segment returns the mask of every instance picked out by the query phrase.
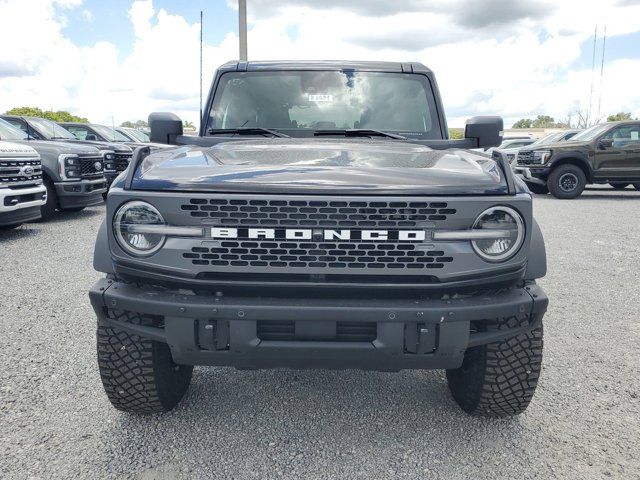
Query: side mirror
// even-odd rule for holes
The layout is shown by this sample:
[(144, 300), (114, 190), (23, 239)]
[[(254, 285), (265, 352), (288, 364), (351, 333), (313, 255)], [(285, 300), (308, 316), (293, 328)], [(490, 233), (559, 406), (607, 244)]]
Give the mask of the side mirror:
[(150, 130), (150, 142), (166, 144), (175, 144), (175, 140), (177, 136), (183, 135), (183, 124), (180, 118), (175, 114), (167, 112), (154, 112), (149, 115), (148, 119), (148, 123)]
[(612, 148), (613, 144), (613, 139), (608, 139), (603, 138), (598, 141), (598, 145), (599, 149), (604, 150), (609, 149), (607, 148)]
[(477, 116), (467, 120), (465, 128), (465, 139), (474, 139), (477, 144), (474, 148), (485, 148), (499, 146), (502, 142), (503, 138), (503, 118), (496, 116)]
[(98, 140), (96, 135), (90, 133), (86, 135), (85, 140), (90, 141), (96, 141)]

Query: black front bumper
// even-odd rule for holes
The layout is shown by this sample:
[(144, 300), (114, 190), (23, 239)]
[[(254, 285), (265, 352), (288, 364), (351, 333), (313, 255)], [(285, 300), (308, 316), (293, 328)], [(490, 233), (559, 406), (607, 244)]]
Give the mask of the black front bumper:
[[(533, 283), (520, 288), (504, 289), (491, 294), (445, 300), (411, 298), (401, 299), (281, 298), (184, 295), (104, 279), (97, 282), (89, 293), (95, 312), (102, 321), (140, 336), (167, 343), (176, 362), (182, 364), (232, 366), (239, 368), (352, 368), (389, 371), (408, 369), (454, 368), (461, 365), (466, 348), (508, 338), (530, 330), (540, 323), (549, 302), (541, 288)], [(480, 331), (474, 327), (480, 322), (516, 316), (520, 320), (518, 328)], [(140, 322), (141, 314), (146, 321)]]
[(98, 205), (104, 202), (102, 194), (107, 191), (107, 185), (105, 177), (93, 180), (84, 180), (77, 182), (63, 182), (55, 183), (56, 192), (61, 209), (63, 208), (88, 207)]
[(537, 167), (531, 168), (527, 166), (519, 165), (515, 165), (513, 168), (514, 173), (522, 178), (525, 182), (534, 183), (542, 185), (546, 185), (548, 177), (551, 171), (551, 167)]
[(31, 206), (33, 207), (22, 208), (5, 212), (0, 212), (0, 226), (7, 226), (16, 225), (37, 220), (41, 218), (41, 206)]

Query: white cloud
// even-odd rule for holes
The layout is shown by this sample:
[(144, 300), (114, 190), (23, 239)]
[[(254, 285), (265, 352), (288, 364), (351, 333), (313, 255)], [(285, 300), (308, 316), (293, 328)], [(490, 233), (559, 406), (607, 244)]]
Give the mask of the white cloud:
[[(450, 113), (449, 125), (462, 126), (464, 118), (477, 114), (502, 114), (508, 124), (519, 118), (542, 113), (561, 118), (588, 103), (591, 69), (577, 71), (569, 67), (581, 54), (581, 46), (588, 41), (595, 24), (606, 25), (609, 36), (639, 31), (640, 5), (609, 0), (596, 2), (562, 1), (540, 7), (540, 2), (520, 1), (515, 9), (505, 0), (482, 2), (484, 9), (478, 12), (476, 0), (457, 0), (445, 3), (428, 0), (409, 0), (400, 12), (399, 2), (353, 0), (346, 2), (327, 0), (320, 5), (310, 0), (296, 1), (252, 0), (250, 6), (249, 59), (322, 59), (420, 61), (435, 70), (446, 107)], [(12, 46), (0, 52), (0, 112), (14, 106), (31, 105), (45, 108), (66, 109), (104, 123), (144, 118), (153, 110), (173, 111), (186, 119), (197, 122), (198, 100), (199, 24), (188, 22), (179, 12), (179, 2), (173, 11), (155, 8), (151, 0), (133, 1), (127, 15), (135, 38), (130, 54), (123, 55), (113, 43), (101, 42), (89, 47), (78, 47), (62, 33), (65, 17), (73, 8), (82, 8), (79, 0), (0, 0), (0, 44)], [(640, 75), (640, 58), (613, 61), (606, 64), (602, 102), (602, 112), (629, 111), (640, 117), (640, 92), (635, 86)], [(204, 77), (205, 93), (216, 65), (237, 57), (237, 35), (230, 31), (219, 45), (204, 46)], [(23, 26), (28, 19), (31, 34), (24, 35)]]

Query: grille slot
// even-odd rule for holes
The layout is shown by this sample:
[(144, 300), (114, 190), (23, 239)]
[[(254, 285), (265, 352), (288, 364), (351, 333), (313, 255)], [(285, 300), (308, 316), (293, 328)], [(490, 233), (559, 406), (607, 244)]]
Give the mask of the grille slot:
[(448, 217), (455, 214), (456, 210), (448, 207), (446, 202), (360, 201), (334, 201), (296, 200), (202, 199), (189, 199), (189, 203), (181, 205), (181, 211), (189, 212), (192, 217), (214, 219), (216, 224), (222, 226), (281, 226), (292, 227), (296, 226), (382, 228), (409, 228), (422, 226), (427, 222), (446, 221)]
[(453, 261), (453, 257), (447, 256), (443, 250), (423, 250), (420, 244), (380, 242), (319, 242), (305, 241), (301, 242), (272, 240), (222, 241), (217, 247), (193, 247), (190, 252), (183, 253), (182, 257), (189, 260), (194, 265), (224, 267), (269, 267), (292, 268), (369, 269), (442, 269), (445, 264)]
[[(373, 342), (377, 337), (377, 323), (373, 322), (336, 322), (336, 332), (334, 337), (325, 341), (346, 342)], [(260, 340), (269, 341), (291, 341), (302, 340), (296, 336), (295, 329), (295, 322), (291, 321), (257, 321), (257, 335)]]
[[(0, 160), (0, 183), (11, 187), (28, 186), (41, 183), (42, 178), (41, 161), (36, 159), (16, 159), (6, 160)], [(24, 167), (32, 167), (34, 172), (30, 175), (26, 175), (24, 172)]]
[(536, 160), (534, 157), (534, 152), (532, 151), (522, 151), (517, 154), (517, 164), (519, 165), (523, 165), (540, 164), (540, 159)]

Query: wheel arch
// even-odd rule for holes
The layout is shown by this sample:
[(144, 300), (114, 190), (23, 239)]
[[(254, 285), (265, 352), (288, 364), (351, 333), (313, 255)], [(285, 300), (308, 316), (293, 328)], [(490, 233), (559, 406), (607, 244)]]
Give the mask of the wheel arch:
[(592, 167), (587, 158), (581, 155), (577, 155), (573, 153), (556, 158), (551, 166), (552, 171), (553, 170), (562, 165), (570, 164), (579, 167), (584, 173), (587, 180), (587, 183), (591, 183), (593, 180), (593, 171)]
[(547, 271), (546, 248), (542, 232), (536, 220), (534, 218), (533, 223), (527, 265), (525, 273), (525, 280), (531, 280), (541, 278), (545, 276)]
[(109, 274), (115, 274), (108, 241), (108, 235), (106, 218), (104, 219), (101, 224), (98, 231), (95, 243), (94, 251), (93, 266), (95, 270), (101, 272)]

